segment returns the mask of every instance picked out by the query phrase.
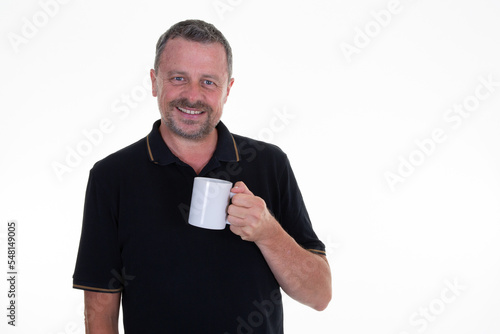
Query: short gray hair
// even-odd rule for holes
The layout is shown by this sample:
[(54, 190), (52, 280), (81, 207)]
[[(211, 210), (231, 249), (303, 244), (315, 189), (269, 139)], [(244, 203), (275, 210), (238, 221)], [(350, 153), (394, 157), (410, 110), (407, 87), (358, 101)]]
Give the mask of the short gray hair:
[(228, 42), (222, 33), (212, 24), (199, 20), (186, 20), (178, 23), (169, 28), (159, 39), (156, 46), (156, 53), (154, 67), (155, 72), (158, 72), (158, 68), (160, 63), (160, 57), (169, 39), (173, 39), (177, 37), (181, 37), (187, 40), (203, 43), (220, 43), (224, 47), (226, 54), (228, 78), (229, 81), (232, 76), (232, 51)]

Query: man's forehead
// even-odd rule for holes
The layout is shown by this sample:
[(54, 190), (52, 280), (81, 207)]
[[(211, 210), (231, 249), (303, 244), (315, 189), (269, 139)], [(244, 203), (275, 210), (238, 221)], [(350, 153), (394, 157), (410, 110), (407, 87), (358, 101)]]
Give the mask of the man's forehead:
[[(183, 73), (187, 74), (194, 66), (201, 66), (211, 70), (206, 73), (206, 75), (213, 76), (218, 76), (227, 75), (227, 59), (224, 47), (220, 42), (200, 42), (188, 40), (181, 37), (177, 37), (168, 40), (162, 53), (161, 57), (160, 68), (168, 73), (172, 72)], [(182, 49), (196, 49), (184, 53)], [(220, 69), (224, 73), (217, 73)], [(175, 59), (170, 58), (175, 57)]]
[(177, 47), (194, 47), (201, 50), (206, 49), (204, 50), (209, 50), (223, 53), (225, 58), (226, 54), (224, 46), (219, 42), (213, 41), (215, 42), (200, 42), (186, 39), (182, 37), (176, 37), (169, 39), (166, 43), (163, 52), (165, 55), (165, 51), (174, 49)]

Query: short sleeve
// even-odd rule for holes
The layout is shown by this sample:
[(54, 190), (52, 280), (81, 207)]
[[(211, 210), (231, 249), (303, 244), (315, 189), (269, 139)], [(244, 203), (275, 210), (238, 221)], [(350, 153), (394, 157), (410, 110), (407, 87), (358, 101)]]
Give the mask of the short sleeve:
[(122, 290), (120, 275), (122, 266), (121, 261), (118, 231), (118, 194), (117, 185), (112, 183), (112, 179), (96, 172), (94, 168), (90, 173), (86, 191), (81, 236), (76, 264), (73, 279), (73, 288), (99, 292), (117, 293)]
[(281, 208), (280, 216), (278, 220), (286, 231), (295, 239), (295, 241), (305, 249), (317, 254), (326, 255), (324, 243), (320, 241), (313, 229), (306, 207), (288, 158), (286, 158), (284, 168), (279, 181), (281, 200), (280, 206)]

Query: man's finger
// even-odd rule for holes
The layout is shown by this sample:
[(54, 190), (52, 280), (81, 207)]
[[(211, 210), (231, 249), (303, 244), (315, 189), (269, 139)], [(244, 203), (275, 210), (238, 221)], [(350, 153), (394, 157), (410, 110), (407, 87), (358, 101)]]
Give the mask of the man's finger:
[(255, 204), (255, 196), (244, 193), (238, 193), (233, 196), (233, 197), (231, 201), (231, 205), (232, 205), (244, 208), (252, 208)]
[(242, 193), (244, 194), (253, 195), (253, 194), (248, 188), (245, 184), (245, 183), (241, 181), (237, 181), (234, 186), (231, 190), (231, 192), (236, 193)]
[(234, 204), (233, 204), (229, 206), (227, 212), (229, 216), (229, 217), (233, 217), (238, 218), (242, 220), (245, 219), (249, 212), (248, 208)]

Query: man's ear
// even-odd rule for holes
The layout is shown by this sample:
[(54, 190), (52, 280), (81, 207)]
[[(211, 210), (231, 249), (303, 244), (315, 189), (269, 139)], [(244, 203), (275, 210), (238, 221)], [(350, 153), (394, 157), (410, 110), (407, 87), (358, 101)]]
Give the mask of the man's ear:
[(152, 83), (152, 95), (155, 97), (157, 97), (157, 91), (156, 74), (154, 69), (151, 69), (150, 71), (150, 75)]
[(226, 103), (228, 97), (231, 89), (234, 82), (234, 78), (231, 78), (228, 84), (227, 89), (226, 96), (224, 100), (224, 103)]

